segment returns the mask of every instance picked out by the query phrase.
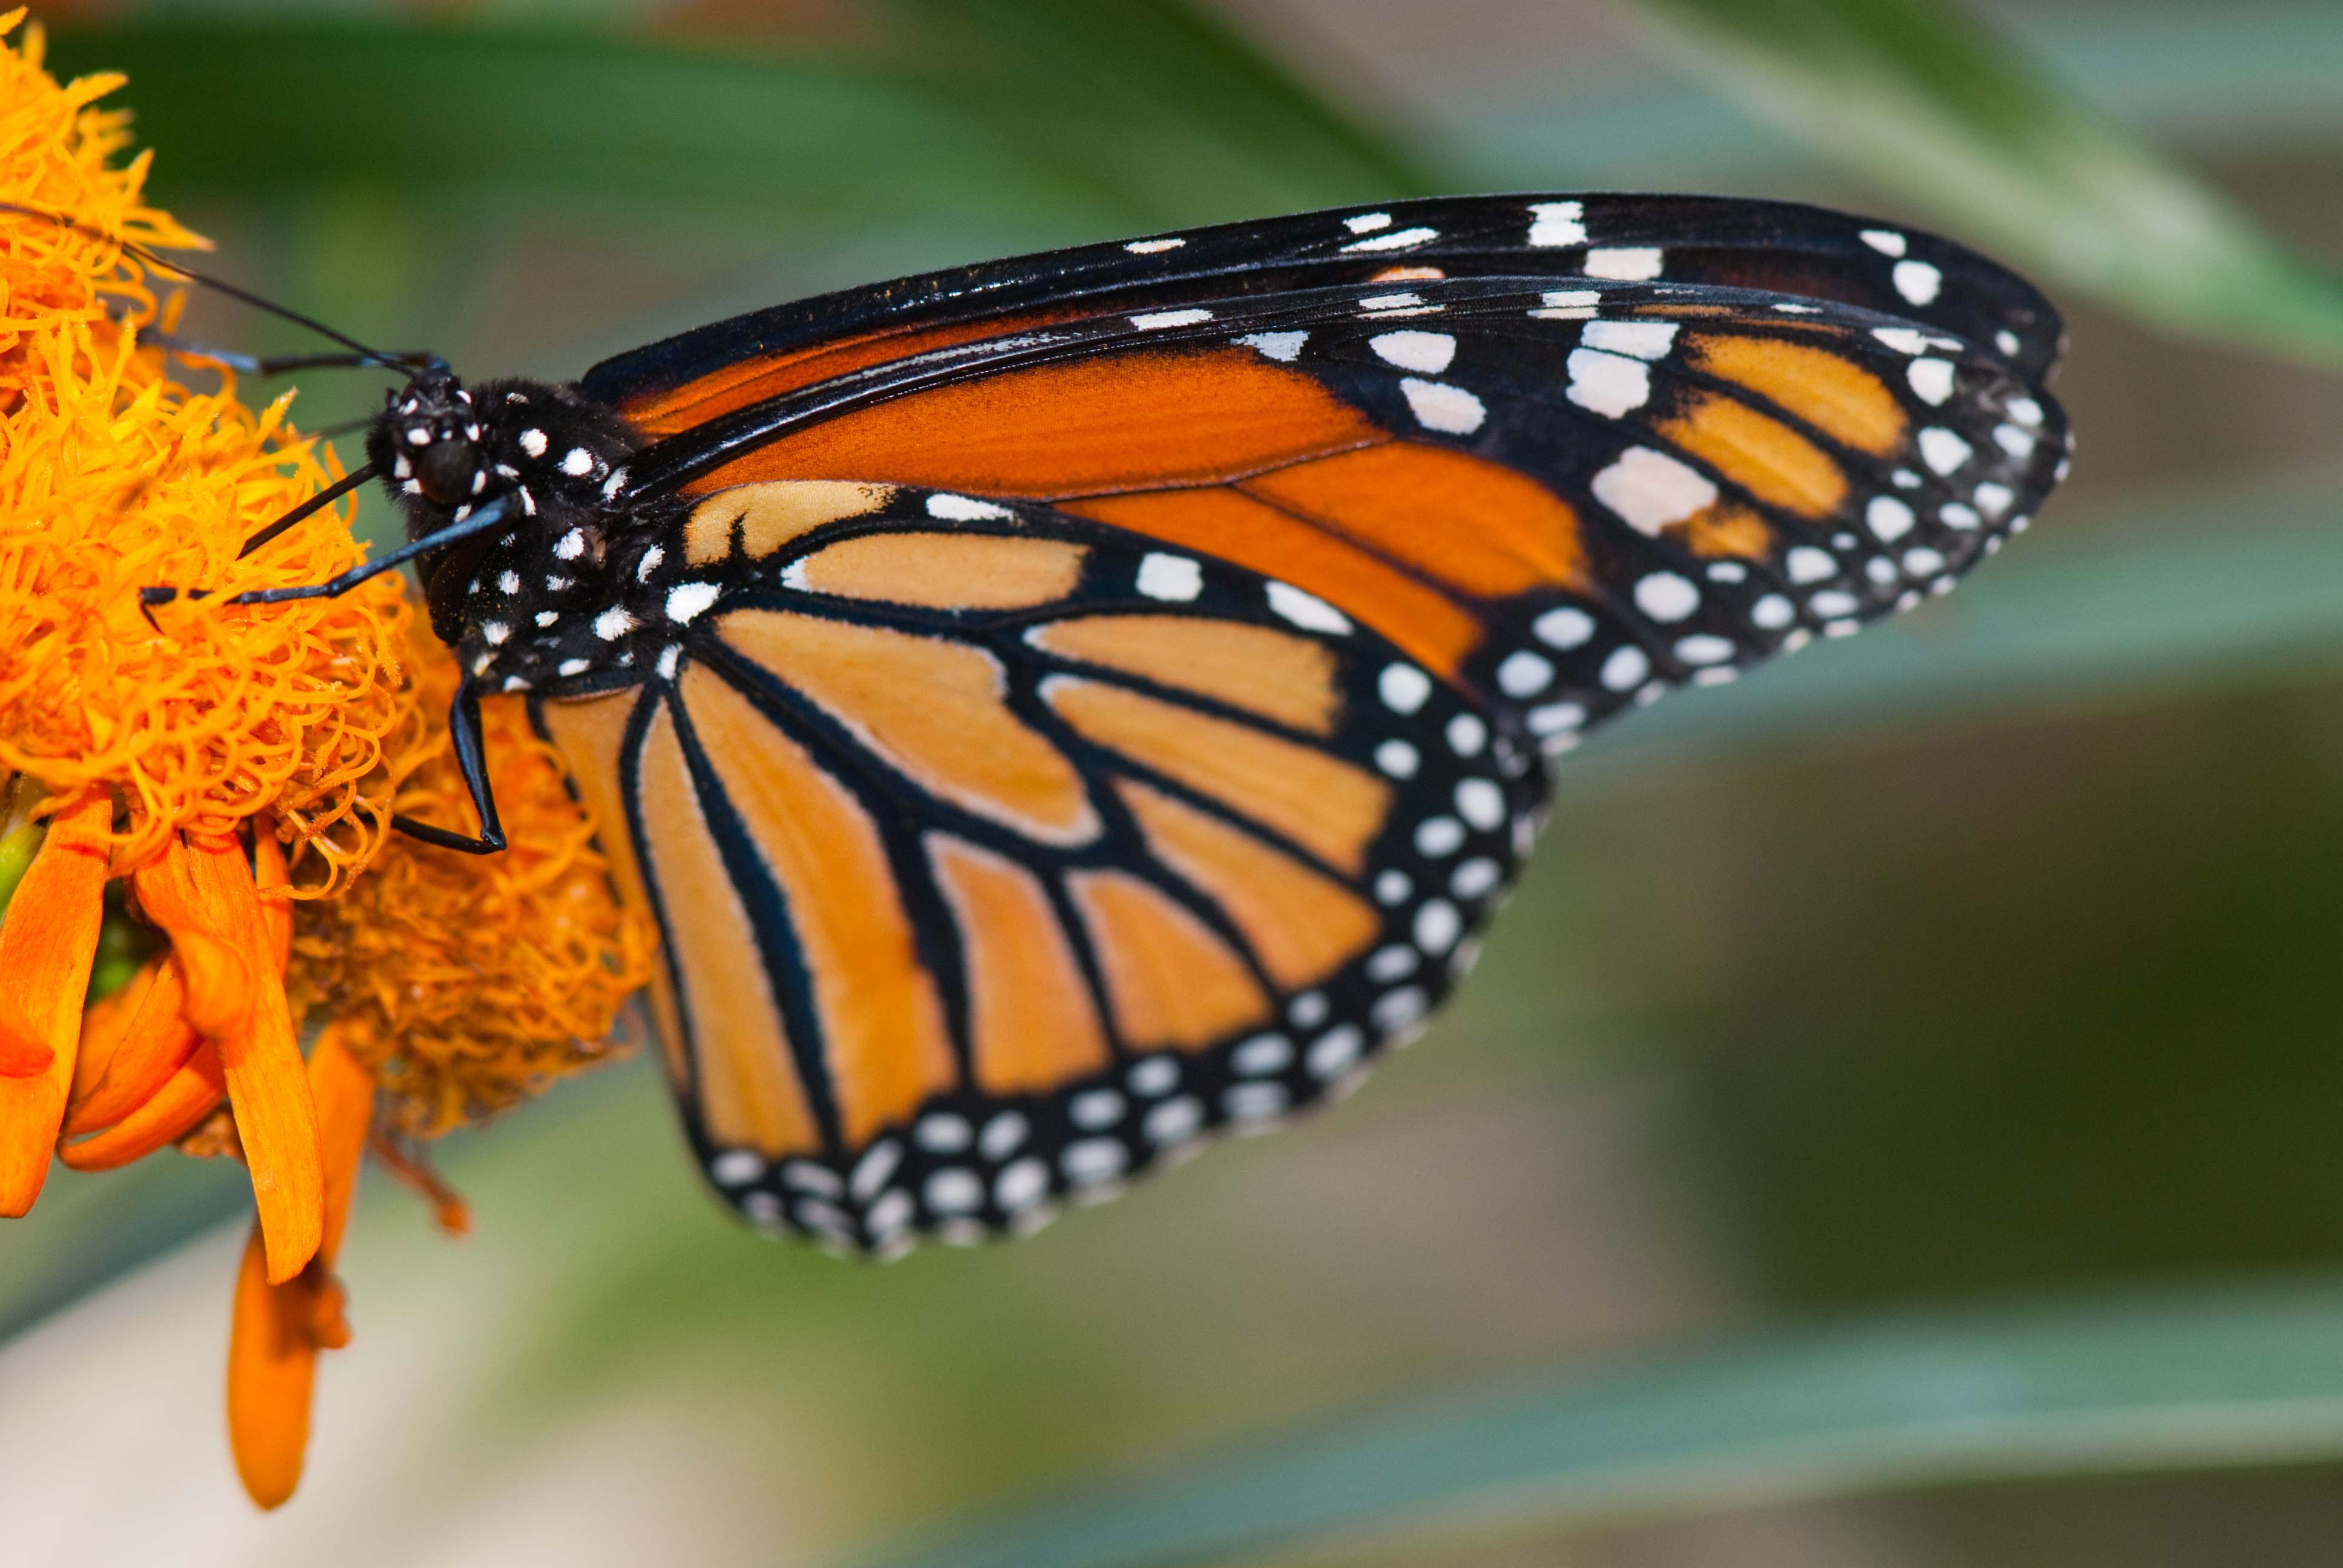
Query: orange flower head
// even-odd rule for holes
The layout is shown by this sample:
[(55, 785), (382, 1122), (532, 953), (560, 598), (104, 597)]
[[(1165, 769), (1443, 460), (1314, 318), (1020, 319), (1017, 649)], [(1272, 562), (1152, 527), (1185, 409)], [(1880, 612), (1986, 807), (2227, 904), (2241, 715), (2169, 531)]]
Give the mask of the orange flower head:
[[(463, 809), (442, 714), (455, 677), (446, 651), (418, 638), (399, 577), (386, 574), (340, 597), (237, 607), (236, 593), (324, 582), (362, 559), (347, 505), (320, 509), (246, 554), (251, 538), (342, 475), (335, 455), (287, 424), (289, 395), (255, 414), (228, 378), (208, 394), (175, 382), (138, 331), (175, 306), (152, 293), (139, 247), (201, 244), (141, 197), (146, 158), (118, 166), (127, 116), (95, 107), (118, 77), (55, 83), (19, 12), (0, 16), (0, 1219), (28, 1210), (55, 1158), (85, 1171), (114, 1168), (168, 1146), (240, 1159), (251, 1174), (257, 1221), (236, 1291), (228, 1398), (232, 1445), (248, 1492), (265, 1507), (284, 1502), (300, 1476), (317, 1352), (348, 1341), (334, 1263), (361, 1158), (378, 1125), (417, 1139), (482, 1119), (612, 1053), (602, 1041), (650, 963), (648, 922), (616, 902), (588, 819), (520, 709), (492, 704), (488, 729), (511, 851), (484, 861), (391, 837), (393, 809), (450, 821)], [(117, 953), (91, 979), (102, 948), (118, 937), (159, 949), (142, 964)], [(206, 589), (142, 608), (141, 588)], [(313, 1008), (322, 1023), (304, 1061), (302, 1029)], [(515, 933), (497, 945), (465, 940), (482, 928)], [(127, 890), (109, 918), (108, 884)]]

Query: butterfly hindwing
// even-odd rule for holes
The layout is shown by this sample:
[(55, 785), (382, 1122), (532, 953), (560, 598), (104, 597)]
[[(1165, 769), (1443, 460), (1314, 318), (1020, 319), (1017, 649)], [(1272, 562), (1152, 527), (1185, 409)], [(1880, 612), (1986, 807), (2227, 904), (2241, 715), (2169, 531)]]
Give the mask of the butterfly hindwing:
[[(1523, 740), (1376, 635), (1299, 588), (1044, 508), (893, 486), (796, 495), (779, 486), (702, 503), (732, 515), (722, 597), (694, 621), (653, 679), (633, 691), (539, 702), (540, 723), (572, 757), (617, 779), (637, 879), (668, 936), (659, 1011), (682, 1045), (670, 1061), (713, 1178), (752, 1219), (880, 1249), (925, 1230), (964, 1235), (1033, 1223), (1061, 1201), (1101, 1194), (1227, 1123), (1262, 1127), (1343, 1086), (1383, 1044), (1415, 1029), (1445, 991), (1527, 842), (1544, 782)], [(750, 520), (759, 506), (836, 516), (759, 558)]]

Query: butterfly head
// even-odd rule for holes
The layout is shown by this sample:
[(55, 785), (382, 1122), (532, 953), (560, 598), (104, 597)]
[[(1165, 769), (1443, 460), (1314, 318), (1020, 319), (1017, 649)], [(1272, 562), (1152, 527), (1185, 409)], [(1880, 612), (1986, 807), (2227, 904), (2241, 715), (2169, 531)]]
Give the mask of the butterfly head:
[(392, 476), (398, 494), (421, 498), (442, 508), (462, 504), (485, 487), (485, 466), (481, 445), (484, 429), (469, 392), (447, 367), (433, 366), (417, 374), (405, 387), (387, 393), (385, 411), (370, 431), (369, 453), (384, 472)]
[(640, 563), (624, 467), (641, 438), (610, 410), (570, 386), (520, 379), (488, 381), (468, 388), (444, 367), (423, 370), (390, 397), (368, 434), (368, 453), (405, 513), (409, 538), (419, 540), (459, 524), (491, 503), (501, 503), (503, 525), (427, 555), (421, 564), (434, 631), (479, 666), (475, 673), (499, 682), (516, 675), (531, 683), (582, 658), (593, 668), (626, 651), (588, 629), (641, 585), (627, 575)]

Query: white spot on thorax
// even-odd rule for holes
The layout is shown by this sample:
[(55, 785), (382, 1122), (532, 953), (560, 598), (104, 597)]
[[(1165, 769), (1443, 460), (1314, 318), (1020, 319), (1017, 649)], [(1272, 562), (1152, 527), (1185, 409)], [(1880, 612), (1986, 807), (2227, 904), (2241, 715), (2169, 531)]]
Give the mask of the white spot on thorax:
[(639, 564), (637, 575), (639, 582), (647, 583), (664, 560), (664, 548), (659, 546), (652, 546), (644, 555)]
[(500, 621), (488, 621), (481, 624), (480, 629), (483, 639), (491, 647), (500, 646), (509, 639), (511, 629), (508, 624)]
[(499, 574), (498, 580), (498, 586), (502, 592), (508, 595), (514, 595), (519, 593), (521, 587), (521, 580), (517, 571), (507, 569)]
[(574, 560), (581, 558), (586, 552), (586, 541), (581, 529), (572, 528), (558, 538), (552, 548), (552, 553), (557, 559)]
[(560, 464), (563, 472), (573, 477), (582, 477), (592, 472), (596, 465), (592, 453), (583, 447), (573, 448), (566, 454)]
[(637, 623), (631, 613), (622, 608), (614, 607), (598, 614), (592, 625), (598, 637), (605, 640), (618, 640), (634, 628)]
[(532, 458), (542, 457), (548, 448), (548, 442), (545, 431), (531, 427), (521, 431), (518, 437), (518, 443), (525, 453)]
[(719, 585), (704, 582), (688, 582), (678, 585), (670, 590), (666, 601), (666, 612), (669, 618), (679, 624), (687, 624), (715, 603), (720, 593)]

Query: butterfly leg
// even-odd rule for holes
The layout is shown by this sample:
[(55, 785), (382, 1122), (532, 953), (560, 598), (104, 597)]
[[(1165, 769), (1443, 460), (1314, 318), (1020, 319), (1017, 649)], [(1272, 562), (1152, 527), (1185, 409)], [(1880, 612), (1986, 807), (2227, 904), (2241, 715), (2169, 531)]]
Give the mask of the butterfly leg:
[(482, 828), (475, 837), (397, 815), (392, 818), (393, 828), (423, 842), (465, 853), (485, 855), (502, 851), (507, 846), (486, 765), (477, 685), (468, 674), (460, 682), (449, 713), (449, 728), (458, 768)]

